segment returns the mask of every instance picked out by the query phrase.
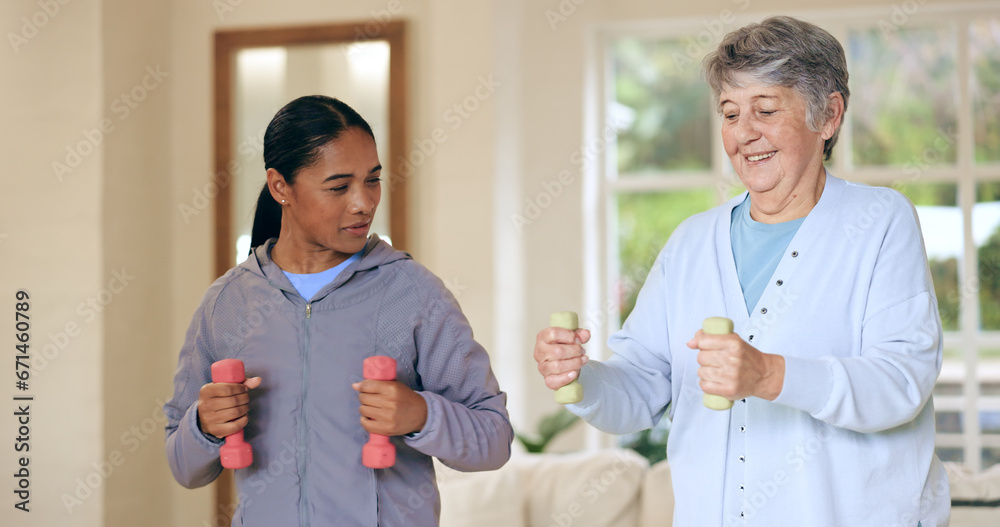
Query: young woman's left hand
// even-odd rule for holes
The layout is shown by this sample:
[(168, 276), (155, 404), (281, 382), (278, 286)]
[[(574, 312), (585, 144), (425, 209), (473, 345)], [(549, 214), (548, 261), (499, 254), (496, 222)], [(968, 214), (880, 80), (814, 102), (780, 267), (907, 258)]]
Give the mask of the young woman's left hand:
[(427, 406), (424, 398), (407, 386), (397, 381), (365, 380), (351, 385), (359, 393), (361, 421), (363, 427), (367, 432), (390, 436), (396, 436), (420, 431), (426, 423), (427, 415)]

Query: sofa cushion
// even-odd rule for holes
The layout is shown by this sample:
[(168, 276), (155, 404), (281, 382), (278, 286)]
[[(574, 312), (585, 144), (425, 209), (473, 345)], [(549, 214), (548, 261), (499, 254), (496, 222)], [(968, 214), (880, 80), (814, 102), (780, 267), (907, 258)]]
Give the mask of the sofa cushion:
[(523, 491), (519, 472), (513, 461), (496, 471), (464, 473), (448, 468), (435, 459), (435, 468), (441, 500), (440, 527), (524, 527)]
[(546, 527), (631, 527), (637, 526), (641, 490), (648, 462), (633, 451), (624, 449), (609, 449), (600, 451), (563, 454), (541, 454), (527, 456), (518, 461), (526, 494), (526, 517), (528, 525)]
[(669, 464), (665, 461), (661, 461), (652, 466), (646, 473), (642, 491), (639, 527), (671, 527), (674, 508), (674, 497)]
[(953, 463), (943, 463), (948, 474), (952, 502), (951, 527), (974, 527), (990, 525), (1000, 525), (1000, 465), (995, 465), (989, 469), (978, 474), (974, 473), (966, 466)]
[(953, 503), (985, 503), (1000, 502), (1000, 464), (995, 465), (980, 473), (974, 473), (966, 466), (954, 463), (943, 463), (948, 474), (951, 496)]

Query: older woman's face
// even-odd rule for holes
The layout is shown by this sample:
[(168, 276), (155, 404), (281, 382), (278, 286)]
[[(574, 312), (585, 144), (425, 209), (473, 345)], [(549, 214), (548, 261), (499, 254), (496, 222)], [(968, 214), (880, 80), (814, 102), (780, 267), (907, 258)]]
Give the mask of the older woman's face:
[(720, 95), (719, 103), (722, 114), (721, 131), (725, 150), (742, 182), (751, 192), (762, 193), (774, 191), (792, 193), (803, 184), (812, 184), (823, 173), (822, 162), (824, 140), (824, 128), (819, 132), (810, 131), (806, 123), (806, 102), (793, 88), (778, 86), (764, 86), (738, 80), (744, 87), (725, 86)]

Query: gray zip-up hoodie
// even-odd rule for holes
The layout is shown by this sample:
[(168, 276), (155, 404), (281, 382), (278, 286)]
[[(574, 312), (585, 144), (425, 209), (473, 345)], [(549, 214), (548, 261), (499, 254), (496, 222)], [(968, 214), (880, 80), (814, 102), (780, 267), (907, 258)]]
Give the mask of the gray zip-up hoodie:
[[(485, 350), (478, 344), (454, 297), (432, 272), (372, 234), (359, 261), (352, 264), (307, 303), (268, 256), (275, 238), (260, 246), (249, 259), (214, 282), (195, 313), (180, 354), (172, 398), (166, 405), (166, 452), (175, 479), (189, 489), (209, 484), (220, 474), (219, 449), (221, 441), (200, 431), (196, 415), (199, 389), (211, 381), (210, 364), (227, 357), (243, 360), (248, 376), (262, 376), (262, 385), (250, 392), (249, 422), (244, 435), (253, 448), (254, 464), (235, 473), (240, 502), (231, 525), (251, 527), (319, 526), (436, 526), (440, 507), (431, 456), (460, 471), (495, 470), (508, 461), (513, 434), (505, 407), (506, 395), (500, 391)], [(397, 360), (397, 378), (424, 397), (429, 411), (424, 429), (412, 436), (391, 438), (397, 449), (396, 464), (388, 469), (372, 470), (361, 465), (361, 450), (369, 435), (360, 425), (359, 397), (350, 385), (362, 379), (362, 360), (372, 355), (387, 355)]]

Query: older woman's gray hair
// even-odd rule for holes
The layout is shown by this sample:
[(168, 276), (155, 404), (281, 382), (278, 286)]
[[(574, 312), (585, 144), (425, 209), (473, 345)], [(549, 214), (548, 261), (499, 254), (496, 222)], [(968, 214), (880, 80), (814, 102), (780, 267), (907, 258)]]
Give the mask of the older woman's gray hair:
[[(716, 50), (705, 57), (702, 68), (717, 100), (724, 86), (742, 87), (735, 79), (736, 74), (747, 74), (755, 81), (764, 85), (792, 87), (807, 103), (806, 125), (813, 131), (819, 131), (829, 114), (829, 95), (838, 92), (842, 95), (845, 111), (849, 97), (848, 75), (843, 47), (830, 33), (815, 25), (787, 16), (777, 16), (766, 19), (758, 24), (751, 24), (728, 33)], [(828, 160), (839, 135), (839, 127), (833, 136), (824, 143), (824, 156)]]

